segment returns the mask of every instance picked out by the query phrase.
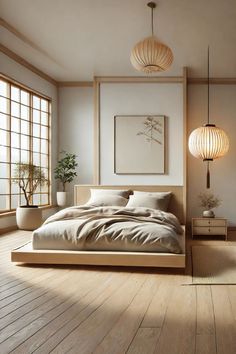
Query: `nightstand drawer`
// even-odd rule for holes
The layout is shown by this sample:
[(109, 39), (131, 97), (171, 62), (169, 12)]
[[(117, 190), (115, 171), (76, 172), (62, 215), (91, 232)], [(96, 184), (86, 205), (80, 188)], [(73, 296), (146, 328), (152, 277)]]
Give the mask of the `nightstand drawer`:
[(198, 226), (194, 226), (193, 229), (193, 234), (196, 235), (225, 235), (226, 233), (226, 229), (225, 225), (224, 227), (218, 226), (220, 227), (214, 227), (208, 226), (210, 227)]
[(195, 219), (193, 220), (193, 224), (194, 228), (196, 226), (204, 227), (205, 225), (206, 227), (210, 226), (214, 226), (221, 227), (219, 226), (225, 227), (226, 225), (226, 221), (225, 219), (221, 219), (207, 218), (205, 219), (201, 218), (203, 219)]

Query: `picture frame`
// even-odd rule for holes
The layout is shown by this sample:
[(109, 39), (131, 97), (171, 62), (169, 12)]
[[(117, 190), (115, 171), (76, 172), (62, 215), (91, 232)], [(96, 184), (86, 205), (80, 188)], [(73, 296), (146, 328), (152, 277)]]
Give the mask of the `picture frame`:
[(165, 174), (166, 166), (165, 156), (166, 154), (166, 117), (163, 115), (116, 115), (114, 118), (114, 174)]

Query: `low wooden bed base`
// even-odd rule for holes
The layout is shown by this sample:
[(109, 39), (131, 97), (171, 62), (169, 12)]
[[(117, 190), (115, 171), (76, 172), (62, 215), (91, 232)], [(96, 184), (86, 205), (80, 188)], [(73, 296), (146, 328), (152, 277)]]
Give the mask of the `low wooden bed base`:
[(11, 260), (14, 262), (22, 262), (32, 264), (49, 264), (94, 265), (127, 266), (157, 267), (168, 267), (185, 268), (185, 255), (181, 254), (159, 253), (127, 252), (119, 252), (77, 251), (53, 250), (33, 250), (31, 242), (12, 251), (11, 256)]
[[(185, 246), (185, 226), (182, 227), (184, 231), (179, 240), (183, 253), (179, 254), (167, 253), (131, 252), (97, 251), (78, 251), (56, 250), (33, 250), (31, 242), (16, 249), (11, 252), (11, 258), (12, 262), (17, 262), (35, 264), (53, 264), (90, 265), (123, 266), (161, 267), (166, 267), (185, 268), (186, 255)], [(183, 187), (181, 186), (140, 186), (134, 185), (130, 186), (115, 186), (75, 185), (75, 205), (80, 205), (86, 203), (90, 196), (90, 188), (111, 189), (128, 189), (149, 192), (155, 192), (172, 191), (172, 196), (169, 211), (175, 214), (179, 219), (182, 224), (185, 222), (185, 213)]]

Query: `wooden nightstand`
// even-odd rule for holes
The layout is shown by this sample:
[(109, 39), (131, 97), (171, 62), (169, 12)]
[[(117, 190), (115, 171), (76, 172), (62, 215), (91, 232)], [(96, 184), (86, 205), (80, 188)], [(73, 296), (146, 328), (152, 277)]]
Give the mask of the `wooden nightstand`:
[(195, 236), (202, 235), (206, 236), (208, 235), (221, 236), (225, 236), (225, 240), (227, 240), (227, 219), (223, 218), (205, 218), (201, 217), (203, 218), (192, 218), (192, 239), (194, 235)]

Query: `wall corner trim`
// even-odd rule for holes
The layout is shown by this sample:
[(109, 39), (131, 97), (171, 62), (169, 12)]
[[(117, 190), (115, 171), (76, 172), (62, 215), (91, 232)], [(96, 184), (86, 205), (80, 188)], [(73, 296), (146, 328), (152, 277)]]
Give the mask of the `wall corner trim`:
[(57, 84), (59, 88), (62, 87), (93, 87), (93, 81), (58, 81)]
[(36, 74), (45, 80), (56, 86), (57, 86), (57, 81), (30, 63), (14, 52), (12, 51), (8, 48), (1, 44), (0, 45), (0, 51), (18, 63), (25, 67), (29, 70)]

